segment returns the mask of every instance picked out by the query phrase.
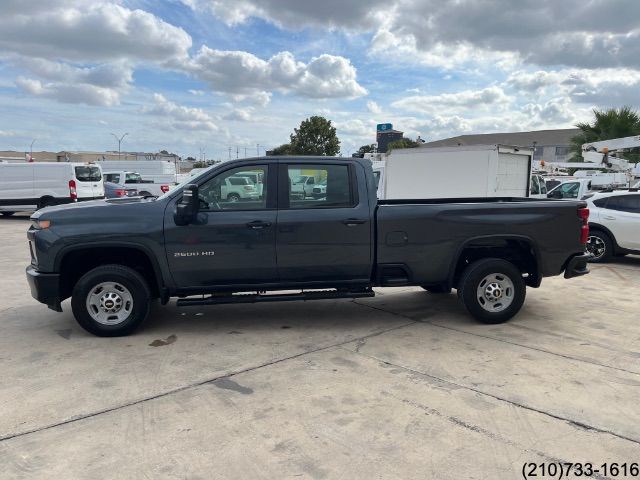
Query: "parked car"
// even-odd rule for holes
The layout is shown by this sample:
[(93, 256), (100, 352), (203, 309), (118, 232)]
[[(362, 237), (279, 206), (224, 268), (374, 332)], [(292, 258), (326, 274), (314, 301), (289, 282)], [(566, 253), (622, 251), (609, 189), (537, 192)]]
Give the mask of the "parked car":
[(606, 262), (614, 256), (621, 256), (631, 253), (640, 255), (640, 192), (633, 189), (596, 193), (587, 199), (590, 211), (589, 225), (590, 229), (587, 245), (587, 250), (592, 256), (589, 261), (596, 263)]
[(252, 181), (251, 179), (245, 176), (234, 175), (224, 179), (224, 183), (222, 183), (220, 191), (220, 198), (225, 199), (230, 202), (238, 202), (242, 200), (257, 200), (261, 196), (256, 185)]
[(0, 163), (0, 213), (5, 216), (9, 216), (16, 212), (29, 212), (48, 206), (104, 198), (104, 189), (101, 169), (98, 165), (80, 163), (26, 162), (24, 163)]
[(146, 197), (151, 196), (159, 196), (169, 191), (171, 183), (156, 183), (152, 180), (147, 179), (143, 179), (140, 173), (131, 171), (105, 171), (104, 174), (105, 181), (120, 184), (135, 186), (138, 191), (140, 196)]
[(570, 179), (562, 182), (547, 192), (547, 198), (562, 199), (582, 199), (587, 195), (592, 194), (592, 181), (589, 179)]
[(304, 197), (312, 196), (313, 189), (316, 181), (314, 176), (304, 175), (297, 176), (293, 176), (291, 183), (291, 190), (293, 193), (297, 193)]
[(105, 181), (104, 183), (105, 195), (106, 198), (112, 198), (133, 197), (138, 195), (137, 189), (128, 187), (128, 186)]
[[(147, 317), (152, 297), (164, 304), (176, 296), (178, 306), (368, 297), (375, 296), (374, 286), (395, 287), (420, 286), (432, 293), (447, 293), (454, 287), (470, 314), (483, 323), (502, 323), (515, 315), (524, 303), (527, 287), (538, 288), (544, 277), (560, 275), (570, 278), (588, 273), (585, 249), (588, 234), (586, 202), (545, 200), (507, 197), (398, 200), (378, 201), (370, 161), (355, 158), (267, 157), (225, 162), (156, 199), (133, 198), (123, 202), (113, 199), (85, 206), (57, 206), (34, 213), (27, 235), (32, 259), (26, 273), (33, 297), (55, 311), (62, 311), (61, 302), (71, 296), (71, 309), (80, 326), (99, 336), (129, 335)], [(315, 172), (314, 178), (327, 178), (327, 195), (320, 199), (298, 198), (287, 188), (289, 173), (302, 170)], [(245, 179), (239, 186), (249, 194), (254, 187), (240, 172), (261, 171), (265, 179), (265, 195), (238, 203), (222, 193), (230, 179)]]
[(312, 192), (311, 196), (316, 199), (320, 199), (321, 198), (326, 197), (327, 188), (327, 184), (326, 180), (323, 180), (323, 181), (315, 185), (312, 191)]

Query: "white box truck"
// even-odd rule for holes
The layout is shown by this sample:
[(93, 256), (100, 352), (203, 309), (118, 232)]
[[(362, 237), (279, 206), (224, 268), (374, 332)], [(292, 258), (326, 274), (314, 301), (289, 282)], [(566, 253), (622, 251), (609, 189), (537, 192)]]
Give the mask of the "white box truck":
[(378, 183), (378, 198), (383, 199), (464, 198), (485, 197), (529, 197), (531, 185), (531, 168), (533, 149), (502, 145), (478, 145), (437, 148), (421, 147), (395, 150), (390, 153), (383, 162), (374, 162), (374, 174)]
[(0, 165), (0, 213), (4, 216), (9, 216), (16, 212), (29, 212), (52, 205), (105, 198), (101, 168), (94, 164), (74, 163), (33, 162), (27, 163), (2, 163)]

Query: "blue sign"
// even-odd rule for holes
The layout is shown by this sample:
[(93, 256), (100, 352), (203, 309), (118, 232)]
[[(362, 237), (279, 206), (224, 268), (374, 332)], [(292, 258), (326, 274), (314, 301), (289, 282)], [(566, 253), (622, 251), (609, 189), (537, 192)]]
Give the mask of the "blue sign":
[(386, 123), (384, 124), (377, 124), (377, 130), (378, 132), (392, 130), (392, 124), (390, 123)]

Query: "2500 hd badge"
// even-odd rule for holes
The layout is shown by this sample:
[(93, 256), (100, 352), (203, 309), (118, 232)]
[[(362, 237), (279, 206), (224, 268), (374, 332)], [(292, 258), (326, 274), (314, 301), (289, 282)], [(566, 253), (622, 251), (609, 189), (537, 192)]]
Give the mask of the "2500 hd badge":
[(213, 251), (205, 251), (199, 252), (195, 251), (197, 252), (176, 252), (174, 253), (174, 257), (189, 257), (208, 256), (212, 256), (216, 253)]

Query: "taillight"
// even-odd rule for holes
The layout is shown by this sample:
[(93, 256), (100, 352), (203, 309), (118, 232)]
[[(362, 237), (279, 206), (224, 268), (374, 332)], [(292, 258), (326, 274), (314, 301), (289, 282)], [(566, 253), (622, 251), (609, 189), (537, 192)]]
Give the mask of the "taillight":
[(588, 220), (589, 216), (589, 208), (579, 208), (577, 212), (578, 216), (582, 221), (581, 229), (580, 234), (580, 241), (582, 244), (586, 244), (588, 240), (589, 232)]
[(76, 201), (78, 197), (77, 196), (76, 183), (74, 179), (70, 180), (68, 184), (69, 188), (69, 196), (71, 200)]
[(116, 189), (115, 191), (115, 195), (119, 197), (122, 197), (127, 196), (127, 191), (123, 189)]
[(163, 193), (167, 193), (169, 190), (169, 186), (167, 185), (161, 185), (160, 188)]
[(244, 188), (245, 191), (252, 191), (256, 188), (252, 185), (245, 185)]

